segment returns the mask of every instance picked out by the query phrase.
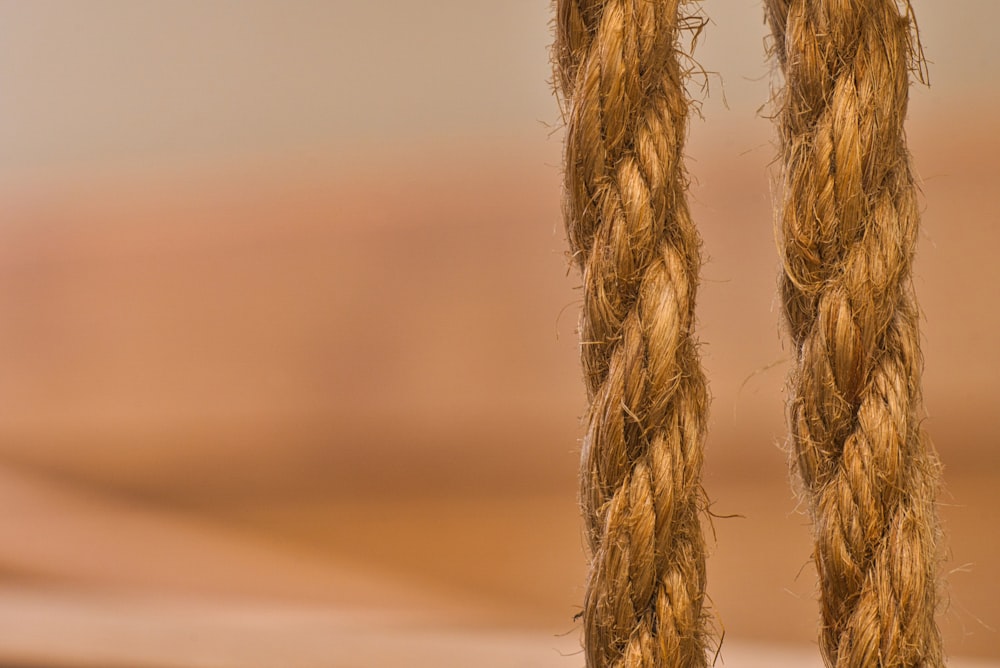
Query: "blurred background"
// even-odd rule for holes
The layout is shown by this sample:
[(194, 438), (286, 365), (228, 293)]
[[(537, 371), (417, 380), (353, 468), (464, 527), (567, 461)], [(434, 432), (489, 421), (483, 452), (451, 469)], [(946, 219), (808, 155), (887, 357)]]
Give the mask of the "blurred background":
[[(585, 401), (577, 356), (578, 278), (567, 260), (560, 213), (561, 118), (549, 84), (550, 4), (545, 0), (412, 2), (3, 0), (0, 9), (0, 664), (7, 666), (579, 666), (579, 624), (585, 565), (575, 483)], [(807, 522), (789, 484), (784, 452), (783, 389), (790, 359), (779, 325), (771, 177), (776, 150), (767, 104), (775, 78), (765, 56), (766, 32), (759, 2), (705, 3), (709, 23), (695, 54), (709, 75), (691, 83), (704, 119), (692, 122), (688, 146), (693, 211), (706, 243), (698, 330), (714, 398), (704, 483), (720, 518), (710, 530), (709, 593), (726, 635), (720, 659), (735, 666), (818, 665), (816, 590)], [(1000, 382), (996, 182), (1000, 174), (1000, 54), (994, 46), (1000, 3), (914, 1), (932, 84), (913, 87), (908, 132), (925, 204), (915, 284), (923, 311), (927, 428), (946, 466), (941, 511), (948, 540), (942, 625), (955, 666), (995, 665), (1000, 656), (1000, 458), (996, 424)]]

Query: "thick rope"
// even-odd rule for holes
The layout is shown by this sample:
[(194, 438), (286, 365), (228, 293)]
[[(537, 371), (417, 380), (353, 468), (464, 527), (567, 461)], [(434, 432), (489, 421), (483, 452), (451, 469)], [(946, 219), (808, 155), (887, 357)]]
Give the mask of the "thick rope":
[(684, 200), (687, 180), (682, 161), (688, 106), (678, 48), (679, 31), (694, 23), (680, 16), (680, 0), (557, 0), (556, 76), (569, 118), (565, 150), (565, 221), (572, 253), (583, 274), (582, 359), (590, 406), (582, 459), (581, 498), (592, 558), (584, 606), (584, 643), (588, 666), (705, 666), (710, 638), (705, 601), (705, 548), (699, 518), (706, 505), (700, 479), (708, 397), (692, 328), (701, 243)]
[(793, 457), (813, 522), (822, 611), (821, 650), (828, 666), (865, 668), (943, 666), (942, 644), (935, 621), (938, 523), (934, 506), (940, 465), (921, 428), (918, 313), (910, 282), (919, 217), (914, 183), (903, 128), (916, 43), (909, 5), (902, 14), (895, 0), (767, 0), (767, 15), (785, 82), (778, 118), (784, 170), (784, 198), (780, 222), (784, 269), (781, 285), (785, 316), (798, 360), (791, 378), (790, 421)]

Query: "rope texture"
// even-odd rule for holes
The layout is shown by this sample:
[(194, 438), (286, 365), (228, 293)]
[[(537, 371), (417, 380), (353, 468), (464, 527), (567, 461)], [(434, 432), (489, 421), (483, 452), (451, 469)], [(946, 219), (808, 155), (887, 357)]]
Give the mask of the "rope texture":
[(698, 28), (700, 20), (681, 16), (681, 0), (558, 0), (554, 61), (568, 127), (565, 149), (564, 215), (571, 251), (583, 275), (582, 361), (590, 405), (581, 464), (581, 499), (592, 559), (582, 615), (587, 666), (705, 666), (711, 637), (705, 597), (705, 546), (699, 519), (707, 505), (700, 481), (708, 396), (692, 329), (701, 244), (685, 201), (687, 178), (682, 161), (688, 106), (678, 43), (681, 30)]
[(941, 638), (934, 619), (937, 603), (938, 527), (934, 505), (940, 471), (936, 455), (921, 429), (918, 312), (910, 280), (919, 220), (916, 194), (903, 128), (907, 108), (910, 68), (919, 61), (912, 13), (907, 3), (901, 11), (895, 0), (767, 0), (767, 15), (785, 82), (777, 118), (784, 171), (784, 195), (780, 223), (784, 269), (781, 285), (785, 316), (798, 360), (791, 377), (790, 420), (792, 456), (812, 518), (822, 611), (821, 650), (827, 666), (864, 668), (943, 666)]

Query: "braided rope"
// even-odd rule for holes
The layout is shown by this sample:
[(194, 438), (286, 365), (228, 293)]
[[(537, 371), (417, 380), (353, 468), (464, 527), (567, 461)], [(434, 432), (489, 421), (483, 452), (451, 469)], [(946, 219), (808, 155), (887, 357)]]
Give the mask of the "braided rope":
[(934, 618), (937, 600), (938, 530), (934, 502), (940, 471), (936, 456), (920, 427), (920, 357), (917, 309), (910, 282), (919, 215), (903, 127), (908, 102), (909, 70), (916, 58), (910, 6), (901, 14), (896, 0), (767, 0), (767, 15), (785, 82), (778, 119), (784, 169), (784, 200), (780, 218), (784, 268), (781, 285), (785, 316), (799, 361), (791, 377), (790, 423), (794, 465), (800, 477), (814, 526), (814, 558), (820, 577), (822, 617), (821, 649), (828, 667), (927, 667), (943, 665), (942, 644)]
[(688, 106), (678, 48), (679, 32), (695, 23), (680, 16), (680, 0), (557, 0), (556, 77), (569, 111), (565, 156), (565, 220), (572, 253), (583, 274), (584, 303), (581, 321), (582, 361), (590, 405), (582, 459), (581, 498), (592, 558), (584, 606), (584, 642), (588, 666), (705, 666), (710, 638), (705, 600), (705, 548), (699, 518), (706, 505), (700, 478), (708, 396), (693, 334), (695, 297), (701, 243), (685, 201), (687, 180), (682, 160)]

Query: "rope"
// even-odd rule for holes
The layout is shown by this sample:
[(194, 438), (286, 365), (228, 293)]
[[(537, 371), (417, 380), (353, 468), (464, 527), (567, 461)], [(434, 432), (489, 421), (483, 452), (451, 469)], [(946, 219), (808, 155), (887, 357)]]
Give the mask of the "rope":
[(680, 0), (557, 0), (556, 77), (569, 119), (565, 150), (565, 222), (573, 257), (583, 274), (582, 361), (590, 405), (582, 456), (581, 497), (591, 560), (583, 612), (587, 666), (706, 666), (710, 637), (705, 600), (705, 548), (699, 520), (706, 503), (700, 480), (708, 395), (693, 333), (695, 296), (700, 262), (700, 239), (691, 220), (685, 198), (687, 180), (682, 160), (688, 105), (678, 47), (679, 31), (700, 26), (700, 22), (680, 16)]
[(767, 0), (767, 15), (785, 82), (778, 119), (784, 175), (784, 198), (780, 220), (784, 269), (781, 285), (785, 316), (798, 360), (792, 375), (789, 411), (793, 459), (812, 518), (822, 611), (821, 650), (828, 667), (927, 667), (944, 665), (940, 635), (934, 619), (937, 600), (938, 529), (934, 502), (940, 470), (936, 455), (920, 427), (920, 358), (917, 308), (911, 287), (911, 269), (918, 229), (918, 208), (903, 127), (907, 106), (910, 68), (920, 61), (909, 4), (902, 15), (895, 0)]

